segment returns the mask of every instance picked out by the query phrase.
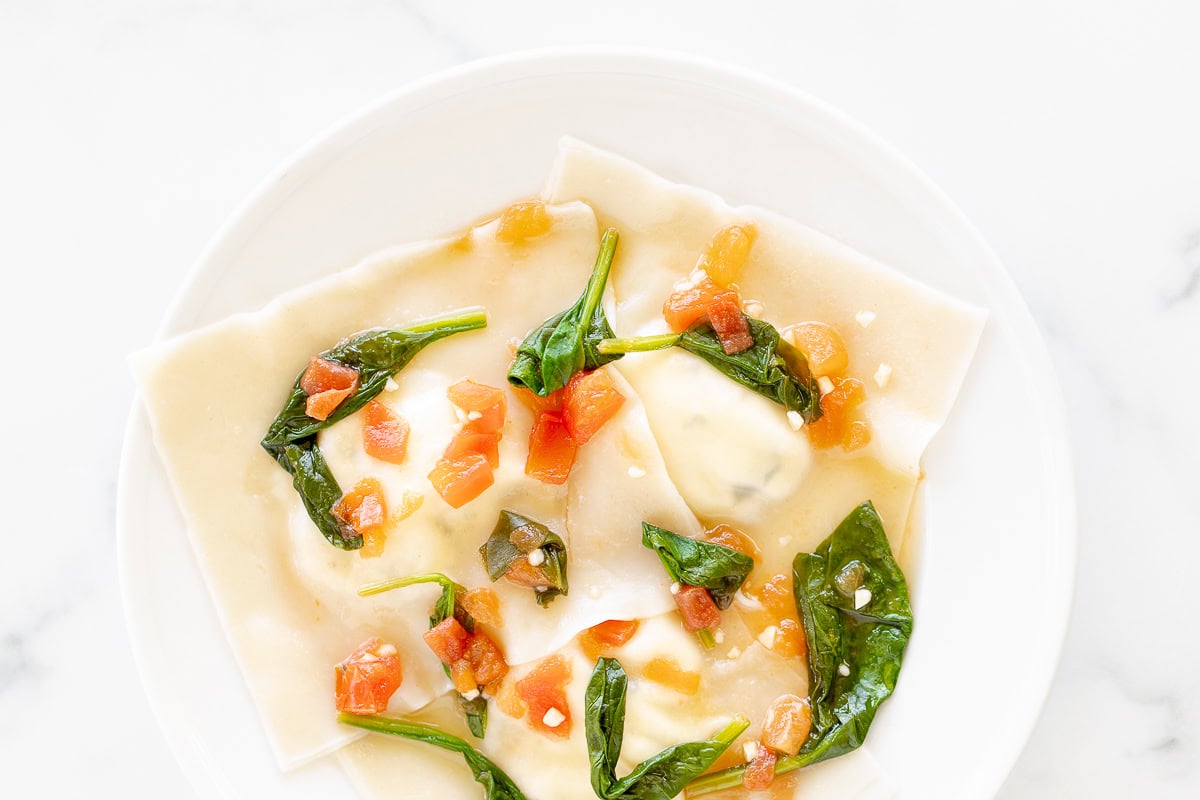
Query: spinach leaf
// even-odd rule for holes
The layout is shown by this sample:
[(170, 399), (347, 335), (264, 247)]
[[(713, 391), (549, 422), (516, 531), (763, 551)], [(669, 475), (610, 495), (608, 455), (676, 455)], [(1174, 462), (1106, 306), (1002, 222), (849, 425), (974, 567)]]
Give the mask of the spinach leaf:
[(393, 735), (424, 742), (449, 751), (459, 753), (472, 771), (475, 781), (485, 788), (485, 800), (526, 800), (525, 796), (507, 774), (497, 765), (462, 739), (429, 725), (378, 715), (353, 715), (342, 712), (337, 716), (340, 723), (379, 733)]
[(710, 739), (668, 747), (638, 765), (624, 778), (618, 780), (615, 773), (623, 742), (627, 686), (627, 675), (618, 660), (609, 658), (600, 658), (596, 665), (585, 692), (585, 732), (591, 765), (591, 781), (594, 792), (602, 800), (670, 800), (678, 795), (686, 784), (709, 768), (750, 724), (745, 717), (737, 717), (723, 730)]
[(556, 596), (568, 594), (567, 557), (565, 544), (561, 538), (544, 525), (514, 512), (502, 510), (492, 533), (480, 549), (486, 571), (493, 583), (508, 573), (516, 559), (529, 557), (530, 553), (540, 549), (542, 556), (542, 563), (533, 569), (540, 573), (545, 582), (534, 589), (538, 604), (545, 608)]
[[(798, 553), (793, 562), (794, 593), (807, 639), (813, 726), (810, 736), (797, 755), (781, 757), (776, 764), (777, 775), (850, 752), (862, 744), (880, 704), (893, 693), (914, 620), (904, 575), (893, 557), (880, 518), (869, 501), (855, 508), (814, 553)], [(689, 797), (739, 785), (744, 766), (708, 775), (689, 786)]]
[(731, 355), (725, 353), (719, 337), (707, 322), (698, 322), (681, 334), (668, 334), (630, 338), (610, 338), (600, 342), (596, 347), (602, 354), (621, 354), (656, 350), (676, 346), (703, 359), (734, 381), (802, 416), (806, 422), (813, 422), (821, 416), (819, 387), (802, 352), (782, 338), (777, 330), (767, 322), (745, 317), (755, 344), (751, 348)]
[(601, 302), (617, 246), (618, 232), (610, 227), (603, 235), (594, 269), (583, 294), (570, 308), (553, 316), (529, 334), (520, 345), (508, 375), (509, 382), (544, 397), (565, 386), (574, 374), (583, 369), (592, 370), (620, 358), (620, 354), (612, 355), (601, 354), (596, 347), (597, 343), (614, 335), (602, 307)]
[(727, 609), (732, 602), (734, 595), (754, 566), (754, 562), (749, 556), (727, 547), (686, 537), (644, 522), (642, 543), (645, 547), (655, 550), (672, 580), (682, 584), (706, 588), (719, 609)]
[(261, 440), (262, 447), (289, 473), (311, 519), (328, 541), (339, 549), (352, 550), (362, 547), (363, 540), (360, 534), (334, 517), (330, 510), (343, 494), (317, 446), (317, 433), (360, 409), (383, 390), (389, 378), (401, 369), (426, 346), (450, 335), (486, 327), (486, 315), (481, 309), (455, 312), (401, 329), (364, 331), (321, 353), (320, 357), (355, 369), (359, 374), (359, 387), (324, 420), (316, 420), (306, 414), (307, 395), (301, 386), (303, 372), (296, 378), (289, 397)]
[(481, 694), (473, 699), (469, 700), (461, 694), (456, 694), (456, 704), (462, 713), (473, 736), (480, 739), (484, 738), (488, 719), (488, 699)]

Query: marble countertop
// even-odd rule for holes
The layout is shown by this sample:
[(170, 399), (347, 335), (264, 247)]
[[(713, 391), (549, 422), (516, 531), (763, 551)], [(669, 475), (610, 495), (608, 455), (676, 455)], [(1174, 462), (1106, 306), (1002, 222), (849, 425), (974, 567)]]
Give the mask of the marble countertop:
[[(9, 344), (0, 409), (10, 422), (6, 461), (8, 557), (0, 563), (0, 781), (12, 796), (192, 797), (164, 742), (140, 687), (124, 624), (115, 570), (114, 492), (123, 424), (134, 392), (125, 355), (149, 341), (190, 263), (241, 199), (294, 150), (340, 117), (403, 82), (479, 57), (544, 45), (613, 43), (660, 47), (721, 58), (790, 82), (857, 117), (913, 159), (963, 207), (1011, 270), (1049, 344), (1069, 407), (1080, 499), (1081, 551), (1075, 611), (1061, 665), (1041, 720), (1000, 799), (1200, 797), (1200, 637), (1184, 635), (1193, 557), (1200, 558), (1200, 506), (1187, 500), (1200, 484), (1200, 418), (1193, 408), (1200, 384), (1200, 104), (1196, 100), (1200, 4), (1030, 0), (982, 6), (952, 1), (736, 4), (706, 0), (590, 4), (457, 2), (199, 0), (15, 1), (0, 4), (0, 133), (0, 330)], [(44, 364), (47, 356), (69, 368), (18, 376), (17, 365)]]

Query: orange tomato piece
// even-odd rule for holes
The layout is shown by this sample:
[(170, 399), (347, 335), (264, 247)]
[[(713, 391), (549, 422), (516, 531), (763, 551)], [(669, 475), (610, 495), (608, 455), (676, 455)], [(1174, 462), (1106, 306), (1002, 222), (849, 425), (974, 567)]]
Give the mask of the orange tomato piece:
[(383, 404), (373, 399), (366, 406), (362, 433), (364, 450), (368, 455), (393, 464), (401, 464), (405, 459), (410, 428), (409, 424)]
[(565, 388), (565, 396), (563, 404), (563, 415), (568, 431), (577, 444), (582, 445), (591, 439), (607, 421), (613, 417), (624, 403), (625, 398), (616, 388), (610, 374), (603, 369), (574, 374)]
[(452, 403), (468, 414), (468, 422), (465, 429), (477, 433), (496, 433), (502, 430), (505, 420), (507, 408), (504, 390), (478, 383), (469, 379), (465, 379), (449, 387), (448, 396)]
[(752, 223), (730, 225), (721, 229), (715, 233), (699, 259), (697, 266), (705, 271), (718, 285), (727, 286), (737, 280), (757, 237), (757, 230)]
[(493, 590), (487, 587), (479, 587), (465, 592), (458, 598), (462, 607), (476, 622), (495, 627), (503, 627), (499, 598)]
[(702, 587), (684, 585), (673, 596), (683, 619), (684, 627), (690, 632), (714, 628), (720, 625), (721, 619), (720, 612), (708, 591)]
[(848, 367), (848, 355), (844, 342), (836, 329), (825, 323), (812, 321), (799, 323), (786, 329), (784, 333), (806, 357), (810, 370), (815, 377), (841, 375)]
[(502, 712), (515, 719), (519, 719), (523, 717), (526, 711), (525, 703), (516, 691), (515, 682), (503, 681), (496, 689), (494, 695), (497, 705)]
[(683, 669), (672, 659), (664, 657), (656, 657), (647, 663), (643, 671), (644, 678), (686, 695), (695, 695), (699, 689), (701, 678), (699, 673)]
[(865, 390), (861, 381), (851, 378), (831, 378), (835, 388), (820, 398), (822, 417), (804, 427), (813, 446), (819, 448), (827, 448), (839, 445), (845, 446), (851, 442), (852, 428), (852, 411), (865, 400)]
[(525, 474), (545, 483), (560, 485), (566, 482), (575, 459), (578, 445), (571, 436), (562, 415), (551, 412), (546, 412), (539, 415), (531, 431)]
[(464, 429), (457, 433), (448, 446), (443, 455), (444, 460), (454, 461), (473, 454), (479, 454), (483, 455), (493, 470), (499, 467), (499, 446), (500, 436), (494, 433), (477, 433)]
[(628, 642), (637, 631), (640, 623), (636, 620), (608, 620), (591, 627), (580, 634), (580, 645), (588, 659), (593, 662), (606, 653)]
[(450, 665), (464, 657), (471, 642), (472, 634), (468, 631), (453, 617), (449, 617), (427, 631), (422, 636), (425, 642), (443, 664)]
[(461, 658), (448, 665), (450, 673), (450, 678), (456, 690), (461, 694), (465, 694), (478, 690), (479, 683), (469, 662), (466, 658)]
[(335, 518), (348, 525), (360, 534), (372, 530), (386, 522), (387, 510), (382, 488), (378, 480), (369, 477), (361, 480), (334, 505), (331, 512)]
[(401, 685), (403, 678), (401, 661), (395, 647), (374, 636), (365, 641), (347, 658), (335, 666), (335, 703), (337, 710), (360, 715), (379, 713), (386, 710), (390, 698)]
[(428, 476), (433, 486), (440, 496), (453, 508), (459, 508), (477, 497), (494, 483), (493, 470), (484, 454), (472, 453), (453, 460), (443, 458), (439, 460)]
[(528, 588), (547, 587), (548, 581), (543, 570), (530, 564), (527, 557), (522, 556), (515, 559), (511, 564), (508, 570), (504, 575), (505, 579), (517, 586)]
[(531, 201), (513, 204), (501, 214), (496, 231), (496, 240), (510, 244), (517, 244), (544, 234), (550, 230), (552, 219), (541, 201)]
[(775, 766), (777, 759), (776, 751), (759, 743), (754, 759), (748, 764), (743, 777), (743, 785), (747, 790), (758, 791), (768, 789), (775, 778)]
[(809, 736), (812, 724), (811, 706), (808, 700), (791, 694), (779, 696), (771, 705), (766, 712), (761, 741), (764, 745), (780, 753), (795, 756)]
[(707, 311), (710, 324), (722, 345), (723, 351), (730, 356), (753, 347), (754, 339), (740, 305), (736, 304), (727, 297), (709, 305)]
[(668, 297), (663, 306), (663, 315), (672, 331), (682, 332), (707, 315), (709, 307), (719, 301), (728, 300), (740, 309), (741, 301), (738, 292), (718, 286), (709, 277), (705, 276), (698, 281), (685, 283), (676, 288)]
[(313, 357), (301, 378), (301, 388), (306, 394), (306, 415), (314, 419), (326, 420), (340, 404), (358, 388), (359, 374), (355, 369), (321, 357)]
[(869, 444), (871, 440), (871, 431), (868, 423), (863, 420), (855, 420), (850, 423), (842, 440), (842, 445), (845, 450), (849, 452), (862, 448)]
[(779, 620), (777, 627), (778, 631), (775, 638), (773, 650), (777, 655), (786, 658), (807, 658), (807, 642), (804, 630), (799, 621), (795, 619), (786, 618)]
[[(564, 688), (571, 676), (571, 664), (560, 655), (553, 655), (543, 661), (515, 684), (517, 693), (529, 710), (529, 722), (534, 729), (544, 734), (567, 739), (570, 734), (571, 716)], [(547, 720), (556, 721), (557, 714), (564, 718), (555, 725), (548, 724)], [(547, 717), (552, 708), (558, 713)]]
[(485, 633), (476, 630), (471, 639), (464, 657), (469, 664), (479, 686), (488, 686), (494, 684), (504, 678), (508, 671), (508, 665), (501, 650), (495, 641)]
[(726, 547), (742, 553), (757, 561), (759, 557), (759, 550), (753, 539), (743, 532), (725, 523), (721, 523), (706, 531), (703, 539), (707, 542)]
[(544, 398), (523, 387), (514, 387), (513, 390), (519, 400), (534, 413), (535, 417), (544, 412), (561, 412), (563, 407), (564, 389), (556, 390)]

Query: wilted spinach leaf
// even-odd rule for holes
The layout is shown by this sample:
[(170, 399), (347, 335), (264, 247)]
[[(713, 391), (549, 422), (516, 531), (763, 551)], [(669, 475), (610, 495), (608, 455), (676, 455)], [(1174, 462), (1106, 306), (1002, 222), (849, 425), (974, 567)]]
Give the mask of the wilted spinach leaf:
[(601, 302), (617, 246), (618, 232), (610, 227), (603, 235), (594, 269), (583, 294), (570, 308), (553, 316), (529, 334), (521, 344), (508, 373), (508, 381), (515, 386), (522, 387), (544, 397), (563, 387), (577, 371), (595, 369), (620, 358), (620, 354), (610, 355), (601, 354), (596, 348), (597, 343), (614, 335), (606, 317)]
[[(794, 593), (807, 639), (813, 730), (798, 754), (777, 760), (777, 775), (850, 752), (862, 744), (880, 704), (894, 692), (913, 622), (906, 580), (892, 555), (880, 517), (869, 501), (857, 507), (813, 553), (798, 553), (793, 562)], [(742, 766), (703, 777), (689, 786), (689, 795), (693, 796), (741, 784)]]
[(638, 765), (624, 778), (618, 780), (615, 773), (623, 742), (627, 686), (627, 675), (618, 660), (609, 658), (600, 658), (587, 685), (585, 696), (585, 731), (591, 766), (591, 781), (594, 792), (602, 800), (670, 800), (678, 795), (686, 784), (709, 768), (750, 724), (745, 717), (737, 717), (723, 730), (710, 739), (668, 747)]
[(397, 330), (375, 330), (362, 332), (321, 353), (320, 357), (355, 369), (359, 374), (358, 389), (340, 404), (326, 420), (316, 420), (306, 414), (307, 395), (301, 386), (303, 371), (298, 375), (288, 398), (261, 441), (262, 447), (289, 473), (311, 519), (329, 542), (340, 549), (353, 550), (363, 546), (362, 535), (331, 515), (331, 507), (342, 497), (342, 491), (317, 447), (317, 433), (356, 412), (385, 388), (388, 379), (401, 369), (426, 346), (450, 335), (486, 327), (486, 315), (481, 309), (456, 312)]
[(676, 346), (703, 359), (734, 381), (783, 406), (785, 410), (799, 412), (806, 422), (813, 422), (821, 416), (819, 387), (802, 352), (782, 338), (777, 330), (767, 322), (745, 317), (755, 345), (732, 355), (725, 353), (719, 337), (707, 322), (698, 322), (682, 334), (668, 334), (631, 338), (612, 338), (600, 342), (596, 349), (602, 354), (620, 354), (651, 351)]
[(514, 512), (502, 510), (492, 533), (480, 549), (486, 571), (493, 582), (498, 580), (506, 574), (518, 558), (528, 558), (533, 551), (540, 550), (543, 557), (542, 564), (530, 568), (538, 571), (544, 579), (543, 588), (534, 587), (538, 605), (546, 607), (556, 596), (568, 594), (567, 563), (567, 552), (563, 540), (544, 525)]
[(734, 595), (754, 566), (754, 562), (749, 556), (727, 547), (686, 537), (644, 522), (642, 543), (645, 547), (655, 550), (672, 580), (687, 585), (705, 587), (719, 609), (727, 609), (732, 602)]
[(524, 794), (501, 768), (461, 739), (432, 726), (379, 715), (354, 715), (340, 712), (338, 719), (340, 723), (379, 733), (393, 735), (424, 742), (443, 749), (461, 754), (473, 773), (475, 781), (485, 788), (485, 800), (527, 800)]

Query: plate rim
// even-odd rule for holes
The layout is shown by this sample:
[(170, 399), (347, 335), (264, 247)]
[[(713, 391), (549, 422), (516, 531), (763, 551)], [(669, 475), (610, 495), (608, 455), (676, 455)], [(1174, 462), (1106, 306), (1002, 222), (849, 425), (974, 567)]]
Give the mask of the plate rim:
[[(980, 782), (993, 797), (1014, 769), (1041, 716), (1062, 657), (1075, 598), (1079, 543), (1076, 487), (1065, 401), (1047, 346), (1027, 304), (1002, 262), (961, 208), (911, 160), (861, 122), (831, 104), (784, 81), (749, 68), (698, 55), (663, 49), (631, 46), (586, 45), (526, 49), (474, 60), (408, 81), (335, 120), (281, 161), (229, 214), (191, 264), (163, 314), (150, 342), (156, 343), (175, 333), (186, 303), (206, 280), (220, 280), (210, 267), (227, 250), (234, 250), (257, 228), (260, 219), (346, 145), (369, 130), (372, 119), (394, 105), (430, 94), (432, 99), (510, 79), (594, 71), (689, 80), (716, 89), (738, 88), (758, 99), (780, 99), (794, 107), (806, 107), (826, 117), (871, 149), (911, 184), (986, 258), (976, 266), (987, 274), (1006, 305), (1021, 352), (1033, 360), (1026, 365), (1040, 380), (1045, 417), (1053, 433), (1045, 439), (1044, 462), (1057, 489), (1051, 495), (1052, 518), (1047, 521), (1060, 574), (1059, 591), (1043, 617), (1043, 631), (1051, 635), (1052, 645), (1019, 726), (1020, 736), (1012, 736)], [(143, 630), (130, 584), (134, 555), (128, 521), (137, 504), (131, 494), (131, 453), (148, 428), (140, 390), (134, 393), (122, 441), (116, 491), (117, 573), (129, 643), (142, 688), (160, 730), (177, 764), (194, 790), (199, 785), (168, 726), (147, 680)]]

